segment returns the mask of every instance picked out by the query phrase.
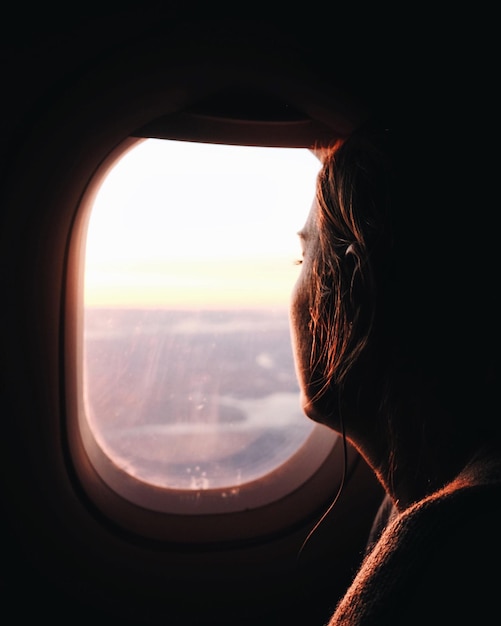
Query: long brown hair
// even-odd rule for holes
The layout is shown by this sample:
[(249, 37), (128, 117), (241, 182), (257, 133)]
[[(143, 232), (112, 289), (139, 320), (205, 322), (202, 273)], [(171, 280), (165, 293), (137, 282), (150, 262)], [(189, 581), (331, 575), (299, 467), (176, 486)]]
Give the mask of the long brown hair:
[(323, 165), (318, 176), (316, 193), (319, 240), (319, 251), (313, 263), (310, 303), (310, 330), (312, 337), (311, 366), (320, 384), (318, 393), (319, 397), (331, 384), (342, 385), (353, 365), (364, 351), (370, 339), (377, 312), (381, 269), (379, 265), (384, 262), (385, 246), (390, 245), (391, 236), (387, 222), (390, 201), (391, 169), (386, 145), (388, 139), (386, 130), (376, 135), (355, 134), (346, 141), (338, 143), (323, 155)]

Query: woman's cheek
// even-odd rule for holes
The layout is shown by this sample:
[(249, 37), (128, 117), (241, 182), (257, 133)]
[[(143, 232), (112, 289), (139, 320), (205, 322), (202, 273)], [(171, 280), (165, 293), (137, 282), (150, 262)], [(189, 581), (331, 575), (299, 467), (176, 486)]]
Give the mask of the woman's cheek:
[(307, 391), (307, 383), (310, 379), (311, 375), (310, 368), (312, 341), (310, 329), (309, 296), (305, 287), (304, 277), (302, 272), (297, 281), (292, 294), (290, 312), (290, 321), (292, 344), (296, 373), (302, 394)]

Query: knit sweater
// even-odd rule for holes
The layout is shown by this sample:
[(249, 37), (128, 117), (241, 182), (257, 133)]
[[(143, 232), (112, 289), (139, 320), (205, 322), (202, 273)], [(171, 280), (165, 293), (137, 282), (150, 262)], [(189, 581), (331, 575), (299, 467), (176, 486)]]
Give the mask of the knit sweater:
[(494, 475), (472, 478), (471, 472), (443, 489), (413, 505), (391, 521), (372, 550), (366, 557), (346, 594), (339, 603), (327, 626), (360, 626), (461, 625), (501, 624), (501, 482), (497, 470)]

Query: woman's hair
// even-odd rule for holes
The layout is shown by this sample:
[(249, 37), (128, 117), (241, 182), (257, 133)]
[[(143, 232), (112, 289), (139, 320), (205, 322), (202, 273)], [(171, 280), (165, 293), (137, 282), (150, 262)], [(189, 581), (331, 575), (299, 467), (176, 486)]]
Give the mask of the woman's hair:
[(468, 154), (460, 159), (443, 137), (427, 143), (411, 135), (399, 140), (392, 131), (376, 125), (363, 129), (326, 151), (318, 178), (316, 192), (319, 248), (314, 258), (310, 294), (311, 370), (319, 399), (331, 385), (342, 390), (348, 379), (356, 377), (357, 366), (367, 358), (372, 359), (368, 371), (378, 375), (382, 404), (413, 403), (409, 397), (391, 398), (388, 390), (396, 376), (415, 380), (416, 399), (424, 386), (448, 412), (457, 428), (471, 430), (472, 424), (481, 437), (501, 434), (501, 420), (493, 407), (497, 401), (499, 385), (500, 329), (497, 231), (491, 217), (492, 207), (481, 206), (466, 194), (461, 178), (468, 175)]
[(310, 297), (310, 330), (313, 339), (312, 356), (312, 369), (322, 370), (323, 385), (320, 394), (332, 384), (342, 385), (351, 368), (369, 343), (376, 316), (381, 267), (384, 263), (385, 251), (391, 243), (389, 220), (392, 178), (388, 130), (370, 134), (356, 134), (344, 142), (339, 142), (325, 153), (322, 168), (317, 179), (317, 224), (319, 235), (319, 250), (313, 262), (313, 280)]

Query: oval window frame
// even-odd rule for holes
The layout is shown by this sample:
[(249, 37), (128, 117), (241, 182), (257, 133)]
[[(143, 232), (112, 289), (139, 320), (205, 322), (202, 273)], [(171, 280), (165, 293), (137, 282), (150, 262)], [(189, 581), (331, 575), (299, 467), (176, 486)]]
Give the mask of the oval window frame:
[[(137, 479), (115, 465), (98, 444), (85, 416), (82, 368), (83, 362), (83, 284), (85, 235), (92, 206), (101, 185), (110, 170), (123, 155), (145, 139), (136, 137), (128, 137), (115, 147), (96, 170), (81, 199), (71, 236), (68, 265), (66, 344), (66, 368), (68, 387), (68, 421), (67, 428), (70, 451), (78, 478), (86, 493), (104, 514), (122, 527), (148, 537), (165, 541), (203, 542), (228, 541), (274, 533), (285, 525), (294, 527), (313, 514), (321, 512), (341, 483), (344, 466), (344, 452), (341, 439), (335, 432), (317, 423), (304, 444), (284, 463), (263, 477), (238, 486), (234, 491), (231, 487), (199, 490), (183, 490), (159, 487)], [(357, 457), (348, 453), (348, 470)]]

